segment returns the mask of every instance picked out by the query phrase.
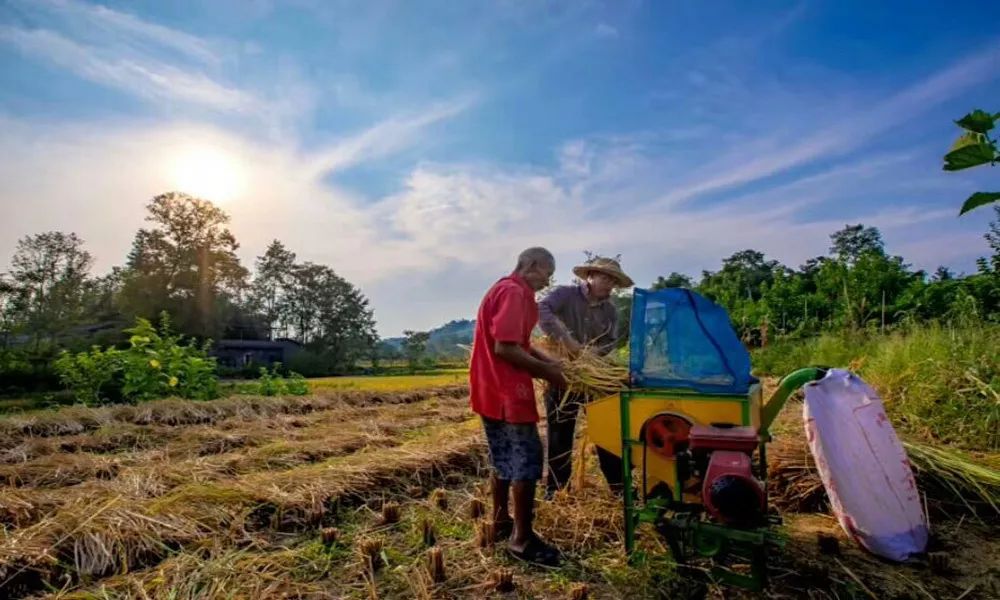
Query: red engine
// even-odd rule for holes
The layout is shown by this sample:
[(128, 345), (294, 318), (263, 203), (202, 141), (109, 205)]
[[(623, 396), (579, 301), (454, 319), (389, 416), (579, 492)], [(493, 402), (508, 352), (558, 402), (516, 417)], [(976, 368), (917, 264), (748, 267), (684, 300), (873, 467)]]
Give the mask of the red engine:
[(751, 455), (758, 444), (757, 432), (751, 427), (734, 427), (726, 428), (701, 425), (694, 425), (689, 431), (689, 449), (693, 456), (708, 456), (702, 484), (702, 501), (709, 515), (723, 523), (740, 527), (754, 526), (763, 519), (766, 508), (766, 499), (763, 484), (753, 475)]

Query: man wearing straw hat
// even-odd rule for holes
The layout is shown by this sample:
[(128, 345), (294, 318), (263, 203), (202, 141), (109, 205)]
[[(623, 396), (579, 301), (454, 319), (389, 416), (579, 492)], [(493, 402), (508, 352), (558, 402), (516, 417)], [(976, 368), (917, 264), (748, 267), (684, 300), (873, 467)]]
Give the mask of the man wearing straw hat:
[[(633, 285), (632, 279), (623, 272), (617, 259), (595, 257), (586, 263), (575, 267), (572, 272), (581, 280), (579, 284), (555, 287), (539, 304), (539, 324), (544, 333), (555, 341), (564, 345), (572, 355), (587, 350), (603, 355), (614, 349), (619, 339), (617, 311), (610, 299), (614, 288), (627, 288)], [(564, 488), (570, 479), (572, 468), (572, 451), (578, 412), (586, 398), (575, 394), (567, 395), (561, 386), (549, 384), (545, 397), (547, 420), (547, 469), (546, 498), (551, 499), (557, 490)], [(600, 467), (613, 492), (620, 493), (623, 486), (621, 459), (601, 448), (597, 448)]]
[[(559, 552), (534, 533), (533, 524), (536, 482), (543, 476), (543, 449), (537, 426), (539, 419), (531, 378), (545, 379), (558, 388), (567, 384), (559, 364), (531, 346), (531, 334), (538, 320), (538, 309), (534, 294), (548, 285), (555, 270), (555, 260), (548, 250), (538, 247), (525, 250), (520, 254), (514, 271), (494, 284), (483, 298), (477, 315), (470, 366), (470, 406), (483, 420), (492, 466), (493, 517), (497, 537), (509, 537), (508, 550), (516, 558), (549, 566), (559, 565)], [(513, 497), (513, 520), (508, 509), (508, 500)]]

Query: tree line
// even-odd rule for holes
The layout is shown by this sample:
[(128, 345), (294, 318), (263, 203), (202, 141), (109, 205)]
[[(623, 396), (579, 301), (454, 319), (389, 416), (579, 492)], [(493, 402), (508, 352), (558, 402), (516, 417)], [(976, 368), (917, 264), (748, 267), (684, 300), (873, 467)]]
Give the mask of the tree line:
[[(674, 272), (653, 282), (651, 288), (685, 287), (693, 289), (724, 306), (744, 340), (753, 345), (766, 343), (768, 335), (809, 336), (825, 331), (868, 330), (883, 331), (904, 322), (935, 320), (963, 321), (1000, 320), (1000, 207), (994, 207), (996, 218), (984, 236), (992, 255), (978, 259), (976, 272), (957, 275), (944, 266), (931, 273), (915, 269), (902, 258), (887, 252), (879, 229), (861, 224), (849, 225), (832, 234), (829, 254), (809, 259), (797, 268), (790, 268), (754, 249), (741, 250), (722, 260), (721, 270), (703, 271), (697, 283), (687, 275)], [(621, 310), (627, 310), (628, 295), (618, 299)]]
[(158, 321), (161, 314), (168, 314), (176, 331), (197, 340), (286, 338), (301, 343), (305, 350), (296, 355), (301, 371), (311, 374), (345, 372), (359, 359), (372, 357), (377, 341), (373, 311), (363, 293), (328, 266), (301, 261), (281, 242), (275, 239), (255, 262), (253, 275), (236, 256), (240, 245), (228, 227), (229, 215), (209, 201), (174, 192), (157, 195), (147, 206), (146, 226), (137, 231), (124, 264), (103, 275), (92, 274), (93, 258), (77, 233), (44, 232), (19, 239), (8, 272), (0, 274), (0, 387), (31, 387), (23, 384), (52, 377), (49, 366), (60, 349), (81, 350), (93, 344), (108, 345), (125, 343), (123, 329), (138, 318)]
[[(398, 355), (416, 368), (424, 366), (428, 337), (425, 332), (408, 332), (399, 348), (387, 350), (377, 338), (373, 313), (363, 293), (328, 266), (302, 261), (280, 241), (274, 240), (256, 260), (251, 273), (237, 258), (238, 242), (228, 228), (229, 216), (210, 202), (175, 192), (156, 196), (147, 207), (147, 226), (137, 232), (124, 264), (103, 275), (92, 274), (93, 258), (75, 233), (49, 232), (26, 236), (18, 242), (7, 273), (0, 274), (0, 391), (56, 381), (50, 365), (61, 349), (82, 350), (92, 345), (122, 345), (127, 341), (122, 331), (138, 317), (156, 322), (161, 314), (168, 314), (177, 332), (197, 340), (286, 338), (302, 344), (305, 350), (296, 355), (294, 369), (308, 376), (348, 372), (358, 361)], [(830, 330), (885, 330), (901, 323), (931, 320), (1000, 321), (1000, 206), (993, 206), (996, 215), (984, 237), (991, 254), (978, 259), (975, 273), (957, 274), (942, 266), (932, 273), (914, 269), (902, 257), (888, 254), (879, 229), (856, 223), (832, 234), (830, 251), (792, 269), (754, 249), (741, 250), (723, 260), (720, 270), (703, 272), (698, 280), (677, 272), (657, 278), (650, 288), (685, 287), (694, 289), (725, 306), (742, 337), (749, 345), (765, 344), (769, 336), (807, 336)], [(458, 321), (448, 344), (458, 347), (470, 328)], [(625, 292), (615, 297), (627, 324), (631, 295)]]

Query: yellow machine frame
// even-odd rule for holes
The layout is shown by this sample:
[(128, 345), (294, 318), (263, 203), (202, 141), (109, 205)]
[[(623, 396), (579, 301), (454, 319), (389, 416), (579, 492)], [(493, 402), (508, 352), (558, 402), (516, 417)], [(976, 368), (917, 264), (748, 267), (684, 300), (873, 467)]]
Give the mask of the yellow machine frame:
[[(644, 435), (644, 426), (659, 415), (677, 415), (695, 425), (718, 426), (751, 426), (758, 434), (757, 475), (766, 487), (767, 475), (766, 444), (770, 441), (770, 426), (794, 391), (824, 376), (826, 371), (824, 367), (807, 367), (793, 372), (782, 379), (769, 399), (764, 403), (760, 383), (753, 383), (744, 394), (708, 394), (686, 389), (668, 388), (630, 388), (587, 405), (588, 435), (592, 442), (622, 459), (624, 480), (625, 550), (631, 555), (635, 547), (636, 528), (640, 522), (651, 523), (669, 541), (675, 560), (684, 561), (691, 547), (701, 556), (717, 559), (737, 553), (748, 558), (751, 566), (749, 574), (729, 570), (725, 566), (715, 565), (710, 572), (721, 581), (753, 590), (763, 589), (767, 580), (767, 547), (776, 542), (768, 527), (777, 520), (768, 515), (767, 524), (748, 529), (733, 527), (703, 519), (697, 507), (703, 503), (695, 478), (688, 484), (693, 489), (684, 489), (685, 482), (677, 480), (687, 471), (680, 468), (675, 458), (648, 451)], [(632, 467), (641, 473), (640, 498), (634, 498)]]
[[(694, 424), (711, 425), (725, 424), (760, 428), (762, 411), (762, 392), (760, 384), (753, 384), (747, 394), (731, 395), (710, 395), (679, 389), (634, 389), (600, 399), (587, 405), (588, 438), (596, 445), (620, 457), (622, 453), (621, 401), (624, 394), (630, 404), (629, 439), (642, 439), (644, 424), (658, 414), (673, 414), (683, 417)], [(699, 501), (697, 496), (685, 494), (678, 482), (675, 460), (653, 453), (644, 453), (641, 447), (632, 446), (631, 464), (646, 474), (645, 493), (649, 493), (661, 482), (669, 487), (674, 500), (692, 502)]]

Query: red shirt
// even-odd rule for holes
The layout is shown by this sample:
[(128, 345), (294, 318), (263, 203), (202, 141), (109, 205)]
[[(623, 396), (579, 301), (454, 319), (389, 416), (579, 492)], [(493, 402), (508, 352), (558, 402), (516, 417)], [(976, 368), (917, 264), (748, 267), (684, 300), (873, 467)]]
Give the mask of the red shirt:
[(495, 342), (511, 342), (520, 344), (526, 351), (530, 351), (530, 337), (539, 317), (534, 290), (519, 276), (513, 274), (496, 282), (485, 295), (480, 306), (475, 327), (473, 347), (470, 364), (470, 404), (473, 411), (482, 416), (511, 423), (534, 423), (539, 420), (531, 375), (495, 355)]

